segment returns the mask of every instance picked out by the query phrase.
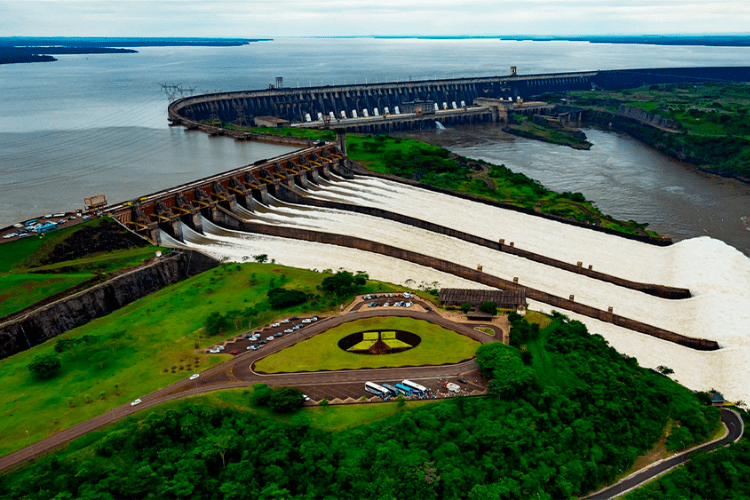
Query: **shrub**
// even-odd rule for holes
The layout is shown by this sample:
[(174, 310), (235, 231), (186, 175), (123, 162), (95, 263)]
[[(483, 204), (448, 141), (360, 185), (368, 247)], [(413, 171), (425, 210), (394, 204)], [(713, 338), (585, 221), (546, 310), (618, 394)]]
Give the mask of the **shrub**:
[(58, 373), (61, 368), (61, 361), (55, 354), (50, 353), (36, 356), (29, 366), (30, 371), (40, 378), (49, 378)]
[(271, 305), (275, 309), (279, 309), (303, 303), (308, 300), (308, 294), (298, 290), (289, 290), (282, 287), (273, 288), (267, 292), (267, 296)]

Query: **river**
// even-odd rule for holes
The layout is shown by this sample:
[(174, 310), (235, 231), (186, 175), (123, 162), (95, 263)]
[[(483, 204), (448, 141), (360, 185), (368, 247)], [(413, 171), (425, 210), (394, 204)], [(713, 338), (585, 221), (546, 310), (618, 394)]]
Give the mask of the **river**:
[(523, 173), (555, 191), (581, 192), (605, 213), (620, 219), (649, 223), (649, 229), (671, 236), (676, 241), (699, 236), (709, 236), (724, 241), (750, 256), (750, 185), (737, 180), (715, 176), (698, 171), (694, 166), (673, 159), (624, 134), (596, 129), (583, 129), (593, 146), (590, 150), (583, 150), (521, 138), (502, 132), (499, 126), (483, 125), (421, 131), (399, 135), (443, 146), (459, 155), (505, 165), (514, 171)]
[[(690, 47), (625, 44), (592, 44), (584, 42), (524, 42), (489, 39), (456, 40), (288, 38), (236, 47), (145, 47), (136, 54), (62, 55), (57, 62), (0, 66), (0, 93), (3, 97), (3, 111), (0, 115), (0, 227), (33, 216), (81, 207), (84, 196), (105, 194), (110, 202), (122, 201), (288, 151), (283, 147), (237, 142), (167, 127), (166, 112), (168, 101), (159, 84), (179, 84), (198, 93), (265, 88), (277, 76), (283, 76), (287, 87), (507, 74), (512, 64), (523, 74), (622, 68), (741, 65), (750, 59), (750, 47)], [(750, 234), (741, 218), (750, 216), (747, 185), (698, 173), (691, 167), (675, 162), (624, 136), (588, 131), (594, 146), (589, 153), (508, 136), (491, 127), (473, 127), (424, 133), (423, 139), (442, 142), (458, 153), (506, 165), (541, 181), (552, 189), (582, 192), (606, 213), (651, 224), (653, 229), (680, 239), (706, 234), (722, 239), (750, 256)]]

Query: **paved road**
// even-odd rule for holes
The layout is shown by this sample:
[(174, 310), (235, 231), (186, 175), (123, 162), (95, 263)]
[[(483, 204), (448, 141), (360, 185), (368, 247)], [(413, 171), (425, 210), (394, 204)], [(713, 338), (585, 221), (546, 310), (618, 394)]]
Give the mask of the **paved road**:
[(727, 434), (720, 439), (662, 461), (646, 469), (634, 473), (614, 485), (583, 498), (587, 500), (608, 500), (627, 492), (665, 472), (687, 462), (693, 454), (699, 451), (711, 451), (730, 442), (736, 442), (742, 437), (744, 430), (744, 425), (740, 416), (736, 413), (727, 409), (722, 409), (721, 420), (727, 428)]
[(483, 343), (496, 341), (495, 337), (477, 331), (470, 325), (451, 322), (435, 312), (420, 312), (408, 309), (373, 310), (364, 312), (354, 312), (322, 319), (298, 331), (275, 340), (257, 351), (245, 351), (226, 362), (201, 373), (199, 378), (194, 381), (186, 379), (141, 397), (142, 402), (136, 406), (124, 405), (57, 433), (27, 447), (0, 458), (0, 471), (17, 465), (84, 435), (135, 413), (168, 401), (217, 390), (251, 386), (256, 383), (293, 385), (302, 389), (330, 384), (361, 383), (370, 380), (412, 379), (417, 380), (453, 377), (477, 369), (473, 359), (451, 365), (351, 370), (299, 373), (260, 374), (253, 371), (252, 366), (255, 361), (346, 322), (376, 316), (401, 316), (427, 320), (468, 336)]

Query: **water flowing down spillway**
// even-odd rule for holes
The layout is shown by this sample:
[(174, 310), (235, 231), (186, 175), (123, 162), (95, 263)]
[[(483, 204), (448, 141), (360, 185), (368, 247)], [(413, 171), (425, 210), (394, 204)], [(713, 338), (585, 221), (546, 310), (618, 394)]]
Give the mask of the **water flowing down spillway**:
[(321, 271), (325, 269), (357, 271), (367, 271), (371, 279), (407, 285), (407, 280), (412, 280), (417, 284), (423, 283), (431, 284), (436, 283), (443, 287), (474, 288), (489, 289), (489, 287), (429, 268), (397, 259), (354, 249), (323, 244), (262, 235), (250, 234), (220, 228), (204, 218), (202, 221), (204, 234), (197, 233), (182, 223), (183, 236), (187, 247), (202, 251), (217, 258), (227, 258), (235, 262), (252, 261), (254, 255), (265, 254), (278, 264)]
[[(376, 178), (358, 177), (351, 181), (334, 177), (301, 191), (304, 196), (379, 208), (406, 215), (493, 240), (503, 238), (521, 248), (571, 263), (581, 261), (599, 271), (635, 281), (689, 288), (694, 297), (681, 300), (663, 299), (415, 227), (372, 216), (345, 211), (287, 203), (274, 199), (259, 211), (236, 210), (237, 216), (250, 222), (314, 230), (357, 237), (398, 247), (473, 268), (481, 264), (485, 273), (508, 280), (518, 277), (520, 284), (566, 298), (573, 294), (577, 302), (604, 310), (611, 306), (620, 315), (688, 336), (717, 340), (723, 349), (713, 352), (701, 352), (562, 310), (587, 324), (592, 332), (603, 334), (618, 351), (638, 358), (646, 367), (665, 365), (675, 370), (675, 378), (693, 389), (723, 388), (725, 397), (750, 400), (750, 355), (750, 259), (731, 247), (710, 237), (687, 240), (668, 247), (659, 247), (598, 232)], [(336, 268), (367, 271), (372, 278), (402, 284), (408, 279), (427, 283), (438, 282), (441, 287), (487, 288), (426, 267), (367, 252), (335, 246), (226, 230), (204, 221), (204, 236), (184, 228), (186, 245), (238, 261), (263, 253), (286, 265), (314, 269)], [(552, 308), (546, 304), (531, 302), (532, 308), (549, 312)]]

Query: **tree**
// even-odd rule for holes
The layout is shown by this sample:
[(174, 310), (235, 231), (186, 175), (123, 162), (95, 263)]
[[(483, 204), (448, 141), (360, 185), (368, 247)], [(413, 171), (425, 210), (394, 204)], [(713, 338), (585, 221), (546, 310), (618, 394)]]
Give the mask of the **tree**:
[(268, 403), (273, 410), (280, 413), (286, 413), (291, 412), (303, 406), (304, 402), (304, 398), (302, 393), (299, 389), (292, 387), (279, 387), (272, 390)]
[(29, 366), (29, 370), (37, 376), (41, 378), (49, 378), (55, 375), (61, 368), (61, 361), (55, 354), (50, 353), (36, 356)]
[(214, 335), (225, 332), (230, 328), (231, 324), (228, 318), (224, 317), (220, 312), (214, 310), (208, 317), (205, 322), (205, 329), (208, 335)]
[(268, 255), (266, 254), (261, 254), (257, 255), (254, 255), (253, 258), (257, 263), (264, 263), (268, 261)]
[(471, 311), (472, 306), (470, 303), (466, 302), (465, 302), (460, 305), (460, 309), (465, 315), (470, 309)]
[(495, 303), (491, 301), (485, 301), (480, 305), (479, 309), (484, 312), (493, 315), (493, 316), (497, 314), (497, 308)]
[(366, 273), (359, 271), (355, 275), (350, 272), (339, 270), (334, 275), (326, 277), (321, 283), (321, 287), (323, 290), (331, 292), (338, 296), (343, 296), (355, 293), (358, 288), (365, 285), (369, 277)]
[(323, 407), (328, 407), (329, 405), (330, 404), (327, 396), (324, 396), (322, 400), (318, 403), (318, 406)]
[(661, 365), (657, 367), (657, 371), (663, 375), (667, 376), (674, 373), (674, 370), (666, 366), (662, 365)]
[(299, 290), (289, 290), (282, 287), (273, 288), (267, 292), (267, 296), (273, 309), (279, 309), (288, 307), (306, 302), (308, 298), (308, 294)]

